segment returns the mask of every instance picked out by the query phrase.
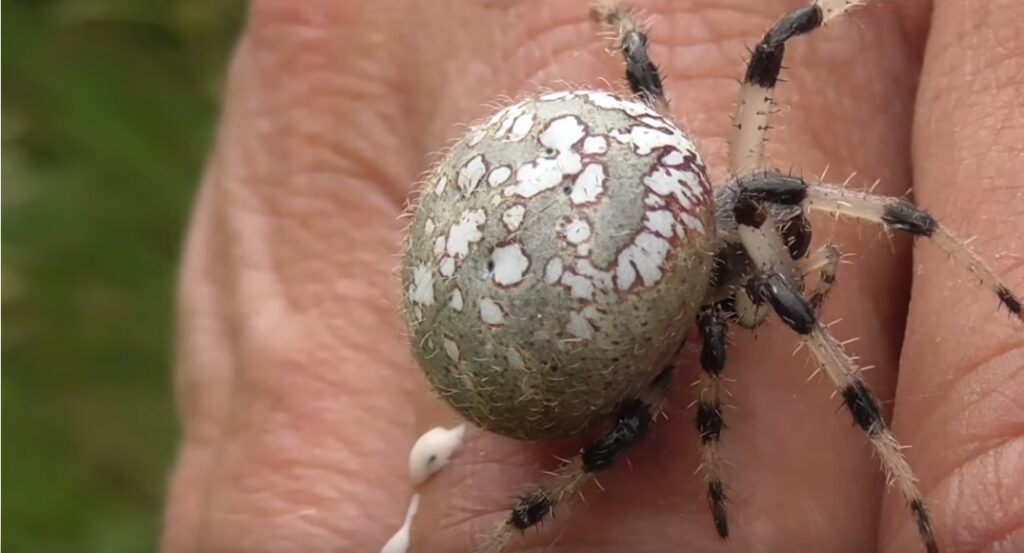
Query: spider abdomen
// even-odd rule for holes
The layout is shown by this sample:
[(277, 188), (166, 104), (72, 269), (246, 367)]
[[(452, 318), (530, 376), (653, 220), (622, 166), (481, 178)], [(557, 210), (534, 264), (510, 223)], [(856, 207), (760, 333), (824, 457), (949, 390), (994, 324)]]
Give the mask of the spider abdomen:
[(573, 433), (639, 392), (664, 368), (692, 323), (709, 284), (715, 225), (712, 190), (703, 165), (692, 144), (675, 124), (639, 101), (601, 92), (556, 92), (510, 105), (473, 130), (451, 150), (423, 185), (407, 241), (403, 266), (404, 310), (414, 354), (436, 390), (468, 419), (487, 430), (518, 438), (533, 439)]

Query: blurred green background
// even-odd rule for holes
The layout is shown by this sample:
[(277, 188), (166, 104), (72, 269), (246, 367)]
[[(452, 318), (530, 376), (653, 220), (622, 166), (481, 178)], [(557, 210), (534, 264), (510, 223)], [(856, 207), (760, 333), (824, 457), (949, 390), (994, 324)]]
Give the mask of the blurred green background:
[(139, 0), (5, 0), (2, 10), (2, 323), (3, 551), (8, 552), (152, 552), (158, 542), (163, 491), (177, 436), (171, 389), (173, 298), (176, 266), (190, 204), (214, 129), (221, 80), (245, 10), (240, 0), (178, 0), (170, 3)]

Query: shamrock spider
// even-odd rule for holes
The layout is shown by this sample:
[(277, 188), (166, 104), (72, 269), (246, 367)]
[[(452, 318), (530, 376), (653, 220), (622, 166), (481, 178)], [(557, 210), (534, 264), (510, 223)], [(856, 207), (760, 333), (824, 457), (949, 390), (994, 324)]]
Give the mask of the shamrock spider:
[[(483, 551), (498, 552), (515, 533), (536, 525), (645, 435), (663, 406), (674, 370), (673, 360), (695, 320), (702, 342), (702, 378), (696, 417), (711, 520), (722, 539), (730, 533), (719, 443), (725, 426), (722, 402), (728, 322), (756, 329), (774, 312), (801, 340), (838, 391), (856, 426), (865, 433), (886, 474), (905, 500), (928, 552), (938, 551), (930, 515), (917, 488), (916, 479), (884, 419), (878, 399), (862, 380), (857, 366), (816, 316), (838, 274), (839, 250), (830, 245), (808, 255), (811, 229), (804, 213), (815, 210), (930, 239), (978, 278), (1015, 317), (1024, 320), (1020, 300), (965, 244), (925, 212), (905, 200), (854, 191), (764, 169), (763, 148), (787, 40), (809, 32), (864, 3), (847, 0), (820, 0), (782, 16), (754, 49), (741, 87), (730, 155), (731, 181), (713, 189), (696, 149), (671, 118), (657, 68), (647, 53), (647, 36), (627, 11), (613, 6), (594, 10), (595, 17), (613, 29), (634, 98), (583, 90), (548, 93), (512, 104), (466, 134), (447, 154), (424, 185), (410, 229), (403, 266), (404, 312), (414, 353), (437, 392), (471, 422), (487, 430), (524, 440), (569, 435), (609, 415), (615, 423), (531, 494), (518, 500), (503, 526), (484, 544)], [(805, 291), (805, 277), (818, 273), (814, 287)]]

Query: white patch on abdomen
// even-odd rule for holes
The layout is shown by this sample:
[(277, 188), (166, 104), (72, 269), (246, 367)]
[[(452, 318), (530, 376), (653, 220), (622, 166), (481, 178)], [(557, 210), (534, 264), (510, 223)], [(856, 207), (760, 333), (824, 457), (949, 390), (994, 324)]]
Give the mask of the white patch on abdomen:
[(522, 247), (518, 242), (496, 248), (490, 257), (493, 264), (493, 281), (502, 286), (512, 286), (522, 281), (529, 266), (529, 259), (523, 251)]
[(477, 155), (467, 162), (459, 172), (458, 177), (458, 186), (467, 195), (472, 193), (479, 184), (487, 169), (482, 155)]
[(523, 221), (525, 213), (525, 206), (521, 204), (515, 204), (505, 210), (502, 216), (502, 220), (506, 227), (510, 232), (514, 232), (519, 228)]
[(449, 306), (456, 311), (461, 312), (464, 306), (462, 291), (457, 287), (453, 290), (451, 298), (449, 302)]
[(621, 252), (617, 259), (616, 276), (618, 288), (622, 290), (628, 290), (634, 286), (638, 275), (644, 286), (653, 286), (662, 278), (662, 266), (670, 249), (669, 242), (652, 233), (644, 231), (638, 234), (632, 243)]
[(560, 258), (555, 257), (549, 260), (545, 267), (545, 281), (550, 284), (558, 282), (563, 272), (563, 263)]
[(534, 112), (528, 112), (515, 119), (510, 132), (507, 138), (508, 141), (520, 141), (525, 138), (532, 128), (534, 123)]
[(431, 268), (425, 265), (419, 265), (414, 269), (413, 284), (411, 292), (409, 296), (412, 302), (424, 305), (430, 305), (434, 303), (433, 272)]
[(570, 312), (569, 316), (569, 320), (566, 326), (566, 332), (576, 338), (588, 340), (593, 338), (594, 330), (590, 323), (581, 313), (575, 312)]
[(592, 163), (586, 165), (580, 174), (576, 177), (570, 197), (572, 203), (578, 205), (591, 203), (597, 200), (604, 191), (604, 185), (606, 176), (604, 166), (597, 163)]
[(446, 251), (449, 256), (456, 259), (464, 258), (469, 252), (469, 245), (482, 239), (482, 232), (480, 228), (486, 220), (486, 215), (483, 209), (464, 211), (458, 221), (449, 230)]
[(489, 186), (494, 187), (499, 186), (507, 181), (511, 175), (512, 172), (510, 166), (498, 166), (489, 173), (487, 180)]
[(481, 320), (487, 324), (492, 325), (500, 325), (504, 324), (504, 312), (500, 306), (493, 299), (487, 298), (480, 299), (479, 305)]
[(506, 196), (516, 195), (526, 198), (530, 198), (540, 193), (558, 186), (566, 175), (576, 175), (582, 168), (581, 156), (571, 148), (584, 137), (585, 128), (574, 115), (566, 115), (550, 121), (539, 137), (541, 144), (553, 152), (553, 157), (539, 157), (534, 161), (519, 167), (515, 174), (516, 183), (503, 191)]

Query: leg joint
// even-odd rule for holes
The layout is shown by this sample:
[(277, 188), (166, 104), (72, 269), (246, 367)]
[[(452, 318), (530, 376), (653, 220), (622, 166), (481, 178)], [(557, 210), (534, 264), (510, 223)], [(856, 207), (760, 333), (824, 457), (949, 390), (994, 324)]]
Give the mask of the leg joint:
[(720, 376), (724, 369), (726, 354), (726, 348), (727, 326), (721, 308), (717, 307), (705, 307), (698, 316), (698, 327), (702, 340), (701, 362), (703, 370), (715, 377)]
[(870, 436), (876, 436), (885, 431), (886, 427), (878, 400), (861, 379), (855, 379), (842, 389), (843, 401), (858, 426)]
[(749, 280), (747, 286), (747, 291), (751, 298), (758, 302), (768, 302), (783, 322), (793, 330), (802, 335), (806, 335), (812, 332), (817, 325), (817, 321), (812, 309), (805, 300), (801, 297), (788, 285), (783, 277), (776, 273), (757, 275)]
[(701, 401), (698, 406), (697, 419), (698, 429), (702, 443), (716, 442), (720, 440), (722, 431), (724, 426), (721, 406), (717, 403), (709, 403)]
[(823, 21), (823, 15), (819, 6), (813, 4), (792, 11), (780, 18), (776, 23), (765, 35), (760, 43), (756, 46), (745, 76), (745, 82), (750, 83), (763, 88), (770, 89), (776, 85), (782, 66), (785, 42), (791, 38), (811, 31), (819, 27)]
[(905, 200), (894, 200), (883, 207), (882, 221), (889, 227), (893, 229), (906, 232), (913, 235), (929, 237), (933, 235), (939, 225), (932, 216)]
[(582, 454), (583, 471), (588, 472), (594, 472), (606, 469), (631, 445), (642, 438), (648, 431), (652, 422), (652, 416), (649, 405), (640, 400), (632, 400), (624, 403), (620, 408), (615, 427), (607, 434), (584, 448)]
[(550, 512), (554, 504), (547, 495), (541, 492), (521, 498), (513, 509), (508, 524), (519, 530), (524, 530), (535, 525), (545, 518)]
[(718, 535), (723, 539), (729, 536), (728, 520), (725, 509), (725, 504), (727, 499), (722, 482), (717, 479), (712, 479), (708, 484), (708, 500), (714, 523)]

